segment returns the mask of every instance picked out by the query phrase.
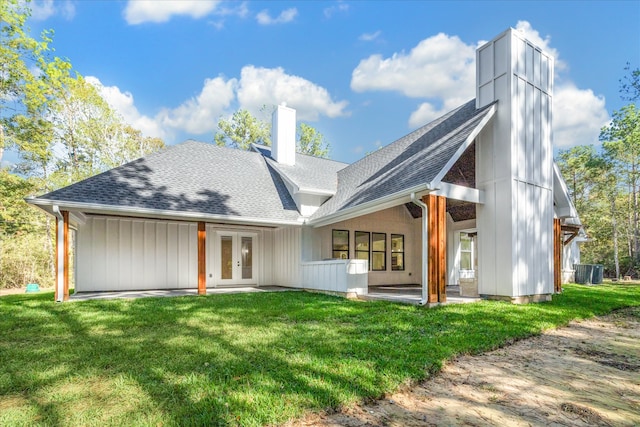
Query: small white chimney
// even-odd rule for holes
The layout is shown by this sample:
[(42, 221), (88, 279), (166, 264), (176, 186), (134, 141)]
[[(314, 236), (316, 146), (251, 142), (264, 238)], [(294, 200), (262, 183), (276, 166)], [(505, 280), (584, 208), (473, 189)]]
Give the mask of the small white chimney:
[(276, 107), (272, 117), (272, 158), (282, 165), (295, 165), (296, 140), (296, 110), (291, 108), (286, 107), (286, 102)]

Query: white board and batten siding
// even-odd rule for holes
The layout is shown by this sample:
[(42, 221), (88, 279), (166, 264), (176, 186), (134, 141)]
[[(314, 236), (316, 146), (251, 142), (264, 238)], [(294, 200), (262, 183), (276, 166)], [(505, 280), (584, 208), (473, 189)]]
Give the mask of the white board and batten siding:
[(192, 288), (197, 287), (197, 223), (101, 217), (89, 217), (78, 233), (76, 292)]
[(315, 290), (333, 292), (349, 296), (362, 295), (367, 294), (368, 288), (368, 264), (366, 260), (355, 260), (357, 259), (345, 260), (337, 259), (333, 260), (310, 262), (303, 262), (301, 265), (301, 280), (303, 289)]
[(273, 281), (275, 285), (286, 287), (300, 287), (301, 281), (300, 275), (301, 253), (301, 238), (302, 232), (301, 227), (292, 227), (290, 228), (278, 228), (273, 231), (273, 251), (271, 256), (273, 261), (272, 269)]
[(477, 146), (477, 187), (485, 192), (485, 204), (478, 207), (479, 289), (480, 294), (515, 297), (553, 293), (553, 199), (551, 130), (553, 74), (553, 58), (530, 43), (517, 30), (508, 30), (479, 49), (477, 53), (477, 106), (481, 107), (498, 99), (496, 118), (480, 135)]

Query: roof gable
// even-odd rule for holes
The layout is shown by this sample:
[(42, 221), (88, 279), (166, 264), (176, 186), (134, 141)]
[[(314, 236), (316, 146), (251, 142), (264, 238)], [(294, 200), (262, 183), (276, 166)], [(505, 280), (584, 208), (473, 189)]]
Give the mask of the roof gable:
[(271, 157), (271, 147), (261, 145), (253, 144), (253, 148), (264, 156), (270, 166), (274, 169), (286, 180), (295, 185), (300, 192), (331, 195), (335, 194), (337, 187), (337, 172), (342, 169), (348, 166), (348, 164), (334, 160), (296, 153), (294, 165), (286, 165), (279, 163)]
[(460, 107), (407, 135), (338, 172), (338, 189), (336, 195), (321, 206), (311, 219), (317, 220), (330, 215), (393, 195), (409, 191), (419, 185), (426, 186), (439, 177), (444, 175), (460, 156), (471, 142), (469, 138), (476, 134), (493, 112), (492, 104), (477, 110), (474, 99)]

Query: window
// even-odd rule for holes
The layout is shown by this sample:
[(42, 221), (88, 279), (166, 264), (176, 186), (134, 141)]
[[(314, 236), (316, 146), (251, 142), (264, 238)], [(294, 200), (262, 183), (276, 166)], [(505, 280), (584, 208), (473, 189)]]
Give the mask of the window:
[(473, 261), (473, 249), (472, 240), (471, 236), (467, 233), (462, 232), (460, 235), (460, 270), (473, 270), (472, 259)]
[(391, 257), (392, 271), (404, 271), (405, 267), (404, 262), (404, 235), (392, 234), (391, 237)]
[(374, 271), (382, 271), (386, 270), (386, 233), (372, 233), (372, 244), (371, 242), (372, 265), (371, 269)]
[(332, 230), (332, 257), (339, 259), (349, 259), (349, 230)]
[(371, 267), (369, 254), (370, 248), (370, 232), (355, 231), (355, 258), (357, 259), (368, 260), (369, 270)]

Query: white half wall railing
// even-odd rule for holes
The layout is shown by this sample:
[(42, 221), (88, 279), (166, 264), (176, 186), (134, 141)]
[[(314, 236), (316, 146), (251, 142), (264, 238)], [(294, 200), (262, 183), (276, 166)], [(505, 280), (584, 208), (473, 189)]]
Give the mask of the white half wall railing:
[(302, 289), (307, 289), (334, 292), (349, 296), (366, 295), (368, 292), (368, 260), (350, 259), (345, 260), (339, 259), (334, 260), (303, 262), (301, 266)]

